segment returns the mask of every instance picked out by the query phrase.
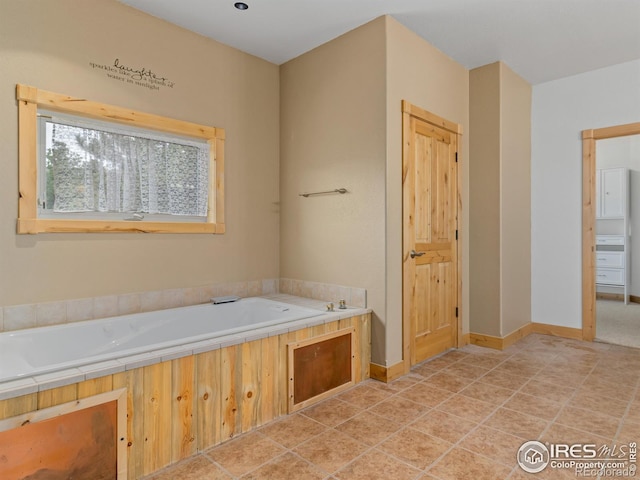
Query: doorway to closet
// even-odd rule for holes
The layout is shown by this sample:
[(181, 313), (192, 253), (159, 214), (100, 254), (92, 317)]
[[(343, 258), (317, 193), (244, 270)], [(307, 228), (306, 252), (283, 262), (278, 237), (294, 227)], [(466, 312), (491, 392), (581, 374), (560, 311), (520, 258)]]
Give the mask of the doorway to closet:
[[(583, 335), (584, 339), (640, 348), (640, 123), (583, 131)], [(633, 235), (634, 225), (637, 232)]]

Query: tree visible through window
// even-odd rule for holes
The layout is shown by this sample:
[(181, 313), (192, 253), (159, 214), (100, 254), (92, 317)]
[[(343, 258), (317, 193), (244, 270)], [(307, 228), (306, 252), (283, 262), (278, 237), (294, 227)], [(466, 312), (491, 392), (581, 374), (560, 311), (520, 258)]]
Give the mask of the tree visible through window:
[(41, 204), (44, 212), (63, 213), (82, 212), (161, 214), (200, 217), (203, 221), (207, 215), (208, 185), (208, 145), (203, 142), (198, 143), (163, 138), (150, 138), (149, 134), (132, 135), (58, 122), (43, 117), (44, 128), (40, 131), (46, 133), (46, 179), (41, 188)]

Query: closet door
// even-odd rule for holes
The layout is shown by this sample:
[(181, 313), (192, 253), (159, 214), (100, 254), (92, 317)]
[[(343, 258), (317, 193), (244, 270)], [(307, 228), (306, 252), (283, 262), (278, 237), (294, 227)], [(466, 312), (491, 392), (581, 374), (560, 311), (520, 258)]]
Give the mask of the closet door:
[(403, 214), (404, 218), (403, 237), (404, 246), (403, 261), (403, 309), (410, 332), (410, 360), (413, 365), (456, 346), (458, 329), (458, 262), (457, 206), (458, 194), (457, 169), (457, 148), (458, 134), (405, 111), (404, 126), (405, 150), (403, 164)]

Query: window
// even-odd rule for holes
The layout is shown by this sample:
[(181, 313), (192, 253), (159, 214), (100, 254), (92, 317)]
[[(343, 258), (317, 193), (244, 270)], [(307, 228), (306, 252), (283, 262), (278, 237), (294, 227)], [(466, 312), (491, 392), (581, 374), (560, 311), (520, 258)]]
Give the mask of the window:
[(179, 221), (207, 221), (209, 148), (206, 141), (193, 142), (188, 139), (163, 135), (130, 127), (118, 129), (106, 123), (98, 123), (82, 118), (40, 111), (38, 115), (38, 163), (39, 175), (38, 216), (50, 218), (109, 218), (119, 220), (130, 218), (151, 218), (171, 221), (177, 215)]
[(129, 232), (224, 233), (223, 182), (224, 130), (198, 125), (65, 96), (18, 84), (20, 185), (18, 233), (119, 231)]

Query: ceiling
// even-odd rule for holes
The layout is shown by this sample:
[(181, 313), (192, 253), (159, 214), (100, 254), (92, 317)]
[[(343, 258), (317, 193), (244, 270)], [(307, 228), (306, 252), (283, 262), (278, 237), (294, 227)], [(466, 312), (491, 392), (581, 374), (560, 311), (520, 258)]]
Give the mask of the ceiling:
[(640, 0), (244, 0), (250, 7), (243, 12), (234, 8), (234, 0), (119, 0), (125, 4), (276, 64), (281, 64), (377, 17), (388, 14), (469, 69), (501, 60), (532, 84), (536, 84), (640, 58)]

